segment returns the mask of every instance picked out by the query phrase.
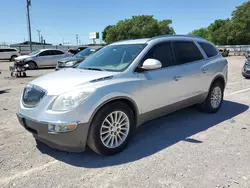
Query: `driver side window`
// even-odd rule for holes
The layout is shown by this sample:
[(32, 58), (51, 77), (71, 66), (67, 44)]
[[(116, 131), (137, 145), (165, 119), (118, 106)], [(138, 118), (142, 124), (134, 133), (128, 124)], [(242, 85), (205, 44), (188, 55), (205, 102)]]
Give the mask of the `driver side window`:
[(163, 68), (175, 65), (174, 64), (174, 58), (173, 53), (172, 46), (170, 42), (166, 43), (159, 44), (153, 47), (148, 53), (144, 59), (144, 61), (150, 58), (159, 60), (162, 64), (162, 68)]
[(51, 55), (50, 51), (48, 50), (46, 51), (44, 51), (39, 54), (39, 56), (47, 56)]

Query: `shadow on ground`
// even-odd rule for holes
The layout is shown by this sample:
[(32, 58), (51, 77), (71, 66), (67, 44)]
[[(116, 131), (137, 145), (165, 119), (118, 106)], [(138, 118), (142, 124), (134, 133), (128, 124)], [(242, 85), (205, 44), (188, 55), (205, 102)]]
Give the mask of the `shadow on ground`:
[(225, 101), (220, 111), (215, 114), (210, 114), (202, 113), (193, 108), (188, 108), (157, 119), (147, 123), (138, 129), (136, 133), (126, 149), (122, 152), (114, 156), (108, 157), (99, 156), (88, 149), (84, 152), (80, 153), (68, 153), (49, 148), (49, 147), (43, 144), (37, 146), (40, 151), (49, 155), (58, 160), (74, 166), (90, 168), (96, 168), (108, 166), (118, 165), (135, 161), (154, 154), (180, 141), (186, 141), (193, 144), (202, 144), (202, 140), (197, 140), (190, 138), (193, 135), (206, 130), (222, 122), (232, 118), (246, 111), (249, 107), (243, 104), (229, 101)]
[(10, 89), (6, 89), (4, 90), (0, 90), (0, 94), (10, 93), (9, 92)]

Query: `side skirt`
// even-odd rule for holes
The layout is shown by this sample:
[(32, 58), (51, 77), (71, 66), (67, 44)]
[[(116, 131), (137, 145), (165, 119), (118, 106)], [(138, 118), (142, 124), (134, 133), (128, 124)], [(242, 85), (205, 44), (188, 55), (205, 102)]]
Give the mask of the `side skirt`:
[(138, 122), (137, 127), (138, 127), (146, 122), (154, 119), (168, 114), (181, 109), (197, 104), (202, 103), (206, 98), (208, 94), (209, 93), (204, 93), (197, 96), (187, 99), (184, 100), (173, 104), (168, 105), (152, 111), (144, 113), (144, 114), (139, 115), (138, 120)]

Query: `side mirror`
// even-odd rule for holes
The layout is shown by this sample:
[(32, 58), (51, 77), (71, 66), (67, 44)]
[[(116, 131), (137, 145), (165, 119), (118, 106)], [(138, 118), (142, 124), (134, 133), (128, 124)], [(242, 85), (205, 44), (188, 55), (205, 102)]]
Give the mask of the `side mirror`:
[(162, 65), (160, 61), (155, 59), (146, 59), (143, 63), (141, 68), (147, 70), (151, 70), (158, 69), (162, 67)]

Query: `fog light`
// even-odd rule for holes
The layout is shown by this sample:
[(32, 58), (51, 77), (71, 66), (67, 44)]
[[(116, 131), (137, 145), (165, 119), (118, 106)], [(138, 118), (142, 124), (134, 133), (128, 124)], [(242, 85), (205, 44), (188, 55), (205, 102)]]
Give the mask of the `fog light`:
[(48, 124), (48, 132), (51, 133), (60, 133), (73, 131), (77, 126), (77, 124), (75, 123), (71, 124)]

